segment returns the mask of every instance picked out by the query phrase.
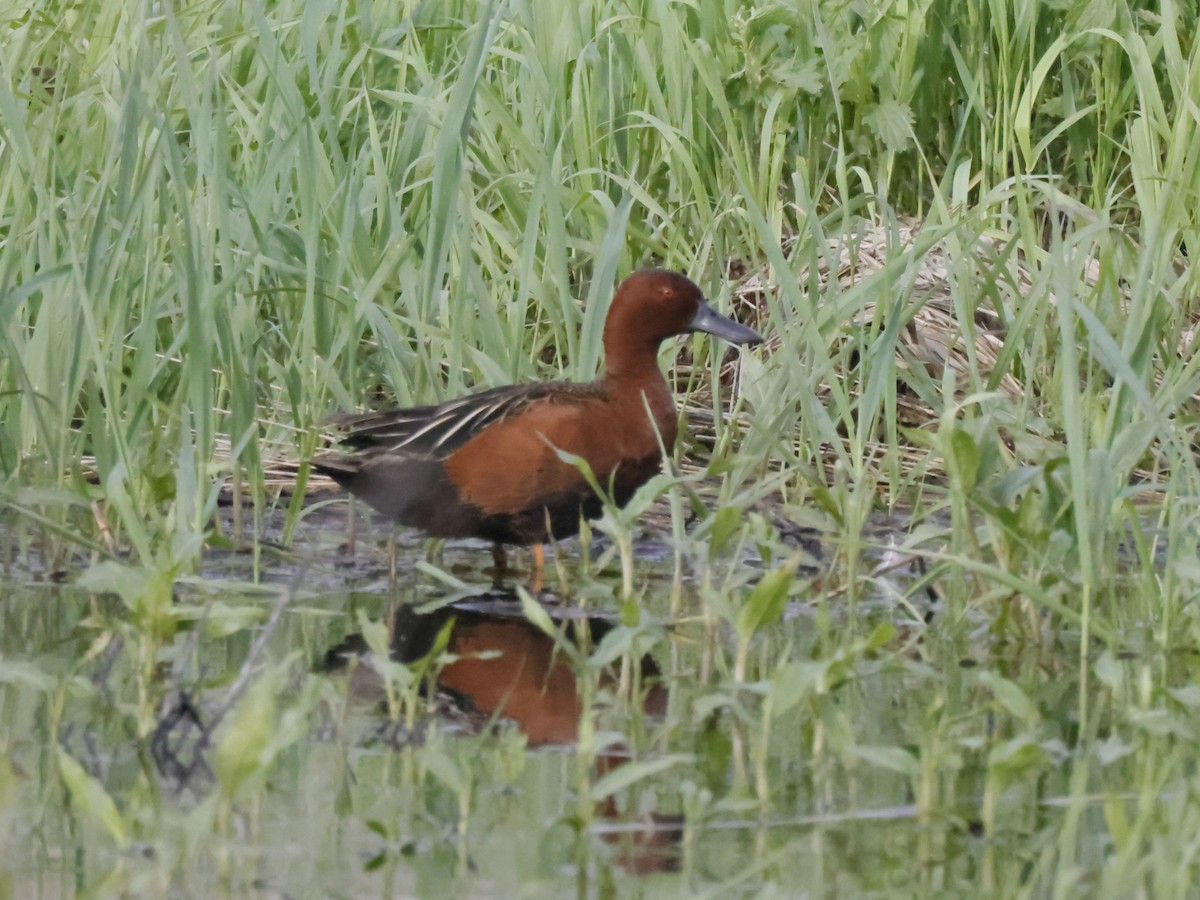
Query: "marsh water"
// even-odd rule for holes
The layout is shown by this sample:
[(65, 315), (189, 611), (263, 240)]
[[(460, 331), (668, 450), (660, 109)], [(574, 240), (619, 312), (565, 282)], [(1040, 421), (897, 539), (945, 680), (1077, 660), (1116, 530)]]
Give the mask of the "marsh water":
[(274, 554), (209, 551), (201, 573), (172, 579), (166, 611), (148, 612), (150, 585), (115, 593), (44, 582), (34, 567), (12, 566), (0, 600), (0, 897), (110, 896), (845, 896), (1050, 888), (1062, 875), (1050, 858), (1069, 830), (1080, 891), (1099, 875), (1113, 851), (1112, 817), (1136, 817), (1132, 746), (1113, 734), (1080, 735), (1080, 703), (1111, 703), (1116, 682), (1137, 681), (1137, 652), (1107, 657), (1107, 676), (1082, 685), (1071, 634), (997, 640), (992, 622), (940, 608), (937, 580), (881, 551), (863, 565), (865, 589), (851, 601), (829, 587), (819, 534), (809, 536), (782, 610), (752, 630), (737, 616), (769, 563), (745, 545), (703, 571), (680, 571), (669, 539), (651, 534), (634, 545), (636, 598), (620, 603), (620, 561), (607, 541), (564, 544), (538, 598), (530, 596), (526, 560), (497, 578), (484, 543), (451, 543), (434, 551), (413, 535), (399, 535), (393, 576), (387, 528), (365, 518), (352, 555), (344, 544), (344, 510), (337, 504), (305, 520), (306, 543)]

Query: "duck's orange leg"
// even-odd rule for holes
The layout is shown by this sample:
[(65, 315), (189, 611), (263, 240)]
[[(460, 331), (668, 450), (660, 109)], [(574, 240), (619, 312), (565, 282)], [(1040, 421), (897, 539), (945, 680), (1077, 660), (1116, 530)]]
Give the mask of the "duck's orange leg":
[(541, 593), (543, 586), (543, 577), (545, 561), (545, 551), (543, 543), (536, 543), (531, 547), (532, 561), (531, 584), (531, 593), (535, 596)]

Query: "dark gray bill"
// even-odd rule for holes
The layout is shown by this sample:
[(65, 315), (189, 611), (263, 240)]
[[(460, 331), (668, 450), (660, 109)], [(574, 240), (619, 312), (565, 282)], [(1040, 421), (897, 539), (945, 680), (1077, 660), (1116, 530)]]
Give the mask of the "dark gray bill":
[(693, 332), (704, 332), (737, 344), (755, 344), (762, 343), (764, 339), (754, 330), (719, 313), (706, 303), (701, 302), (687, 329)]

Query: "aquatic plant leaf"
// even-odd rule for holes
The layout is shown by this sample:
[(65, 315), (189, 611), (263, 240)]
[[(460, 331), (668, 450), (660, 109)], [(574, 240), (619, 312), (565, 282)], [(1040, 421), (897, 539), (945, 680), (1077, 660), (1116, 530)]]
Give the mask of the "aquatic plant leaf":
[(870, 652), (878, 650), (886, 646), (895, 638), (896, 628), (894, 623), (884, 621), (875, 626), (861, 645), (861, 652)]
[(21, 685), (33, 688), (38, 691), (47, 691), (52, 689), (58, 682), (35, 663), (13, 660), (1, 660), (0, 665), (0, 684)]
[(1186, 707), (1193, 709), (1200, 708), (1200, 685), (1193, 684), (1178, 688), (1172, 689), (1169, 692), (1172, 698)]
[(977, 443), (970, 433), (961, 428), (953, 427), (949, 436), (945, 450), (949, 470), (958, 480), (960, 488), (965, 492), (973, 490), (977, 484), (980, 466), (980, 451)]
[(992, 750), (988, 758), (989, 775), (1000, 779), (1001, 785), (1006, 785), (1019, 776), (1026, 775), (1044, 767), (1048, 761), (1048, 756), (1042, 747), (1029, 735), (1023, 735), (998, 745)]
[(427, 771), (444, 784), (457, 795), (463, 795), (469, 791), (469, 782), (463, 773), (463, 768), (440, 747), (427, 747), (421, 755), (421, 761)]
[(544, 608), (522, 587), (518, 587), (517, 593), (520, 599), (523, 613), (528, 621), (544, 633), (551, 636), (557, 636), (558, 630)]
[(270, 756), (270, 748), (277, 728), (278, 712), (276, 702), (277, 686), (272, 678), (264, 678), (251, 687), (224, 725), (213, 755), (213, 770), (227, 793), (231, 795), (240, 787), (264, 771)]
[(173, 567), (157, 567), (129, 565), (114, 561), (106, 561), (90, 567), (80, 576), (78, 583), (86, 590), (97, 593), (115, 594), (139, 622), (158, 628), (167, 628), (176, 611), (173, 607), (173, 588), (176, 572)]
[(759, 629), (777, 622), (783, 614), (796, 567), (795, 562), (789, 562), (766, 573), (754, 587), (738, 615), (737, 624), (737, 634), (743, 642), (749, 639)]
[(635, 520), (653, 505), (670, 488), (680, 480), (675, 476), (664, 472), (655, 475), (644, 484), (639, 487), (623, 507), (619, 508), (620, 519), (627, 522)]
[(82, 573), (77, 582), (80, 587), (90, 592), (101, 594), (115, 594), (132, 610), (138, 599), (147, 587), (147, 570), (113, 561), (105, 561), (92, 566)]
[(1106, 650), (1100, 654), (1093, 666), (1093, 671), (1099, 681), (1110, 690), (1118, 690), (1122, 684), (1124, 677), (1124, 668), (1121, 663), (1117, 661), (1111, 651)]
[(1129, 722), (1140, 729), (1152, 735), (1159, 736), (1172, 736), (1187, 740), (1195, 740), (1195, 732), (1190, 723), (1183, 718), (1159, 707), (1152, 709), (1131, 711), (1127, 718)]
[(1134, 831), (1130, 824), (1126, 809), (1128, 801), (1123, 797), (1108, 797), (1103, 805), (1105, 823), (1108, 828), (1109, 835), (1117, 851), (1123, 851), (1133, 837)]
[(410, 665), (393, 658), (391, 651), (391, 636), (387, 624), (381, 620), (373, 620), (362, 610), (358, 611), (358, 626), (370, 653), (370, 666), (391, 689), (406, 690), (419, 676), (416, 666)]
[(1022, 689), (1013, 682), (990, 672), (982, 672), (979, 677), (980, 683), (990, 689), (998, 702), (1010, 713), (1028, 725), (1035, 726), (1040, 720), (1040, 715), (1037, 708)]
[(358, 610), (358, 626), (365, 643), (375, 656), (386, 660), (390, 653), (390, 635), (387, 625), (383, 621), (370, 619), (364, 611)]
[(62, 748), (57, 747), (57, 757), (59, 772), (73, 802), (84, 815), (102, 825), (121, 849), (128, 847), (129, 839), (124, 821), (115, 803), (100, 781), (87, 773), (81, 765)]
[(620, 627), (614, 629), (605, 634), (590, 656), (590, 664), (598, 670), (618, 662), (623, 656), (628, 655), (633, 658), (648, 651), (655, 641), (655, 637), (645, 629), (624, 624)]
[(1093, 746), (1093, 753), (1102, 766), (1106, 766), (1128, 756), (1137, 749), (1136, 745), (1122, 740), (1119, 736), (1113, 735), (1108, 738), (1098, 741)]
[(224, 637), (256, 626), (266, 618), (268, 612), (261, 606), (253, 606), (247, 605), (235, 606), (216, 600), (204, 607), (203, 624), (205, 637)]
[(772, 678), (769, 691), (772, 714), (777, 717), (782, 715), (798, 704), (804, 697), (817, 692), (825, 679), (829, 668), (829, 663), (825, 661), (793, 661), (779, 668)]
[(733, 756), (733, 742), (730, 728), (722, 723), (722, 717), (718, 712), (706, 717), (696, 736), (694, 743), (697, 761), (696, 765), (709, 789), (713, 791), (720, 791), (725, 786)]
[(589, 795), (592, 802), (599, 802), (641, 780), (657, 774), (682, 763), (690, 763), (695, 758), (688, 754), (673, 754), (648, 760), (625, 763), (601, 778), (592, 787)]
[(709, 553), (714, 556), (721, 551), (743, 521), (745, 517), (745, 511), (738, 506), (728, 505), (720, 508), (713, 514), (709, 530)]
[(920, 772), (920, 763), (910, 752), (901, 747), (873, 746), (850, 746), (846, 751), (847, 756), (863, 761), (875, 767), (899, 773), (911, 777), (916, 777)]
[(366, 828), (384, 840), (389, 842), (395, 840), (389, 828), (384, 823), (377, 819), (371, 818), (364, 823)]

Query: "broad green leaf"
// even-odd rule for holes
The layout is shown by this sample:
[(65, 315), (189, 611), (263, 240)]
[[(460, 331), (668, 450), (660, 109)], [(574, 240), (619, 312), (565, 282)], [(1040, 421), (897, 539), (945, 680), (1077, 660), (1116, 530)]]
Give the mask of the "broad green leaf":
[(863, 121), (891, 151), (903, 151), (911, 145), (913, 133), (913, 113), (909, 106), (892, 98), (886, 98), (876, 105), (863, 117)]
[(608, 772), (593, 785), (589, 795), (594, 802), (599, 802), (639, 781), (658, 774), (677, 765), (692, 762), (693, 756), (683, 754), (672, 754), (649, 760), (627, 762)]
[(271, 678), (262, 678), (249, 689), (222, 725), (213, 755), (213, 767), (215, 775), (227, 794), (234, 795), (242, 785), (263, 775), (270, 760), (272, 743), (278, 726), (277, 687)]
[(448, 754), (442, 745), (423, 748), (421, 755), (421, 762), (424, 768), (456, 794), (460, 795), (469, 789), (469, 784), (459, 763)]
[(528, 621), (544, 633), (553, 637), (558, 636), (558, 630), (543, 606), (529, 594), (527, 590), (519, 586), (517, 592), (520, 600), (523, 613)]
[(740, 507), (732, 505), (721, 506), (713, 515), (709, 529), (709, 552), (714, 557), (723, 550), (728, 540), (745, 520), (745, 510)]
[(1006, 784), (1012, 779), (1040, 770), (1048, 763), (1049, 757), (1045, 750), (1030, 735), (1023, 735), (996, 746), (988, 756), (988, 770), (998, 773)]
[(1040, 719), (1039, 711), (1023, 690), (1013, 682), (991, 672), (984, 671), (979, 674), (979, 683), (989, 689), (1000, 704), (1010, 713), (1028, 726), (1036, 726)]
[(59, 772), (74, 804), (84, 816), (102, 825), (121, 849), (128, 847), (129, 838), (125, 823), (115, 803), (99, 780), (87, 773), (80, 764), (62, 748), (57, 747), (57, 757)]
[(752, 590), (738, 613), (737, 632), (740, 640), (746, 641), (761, 628), (775, 624), (781, 617), (785, 609), (789, 590), (794, 580), (796, 562), (792, 561), (766, 572)]

